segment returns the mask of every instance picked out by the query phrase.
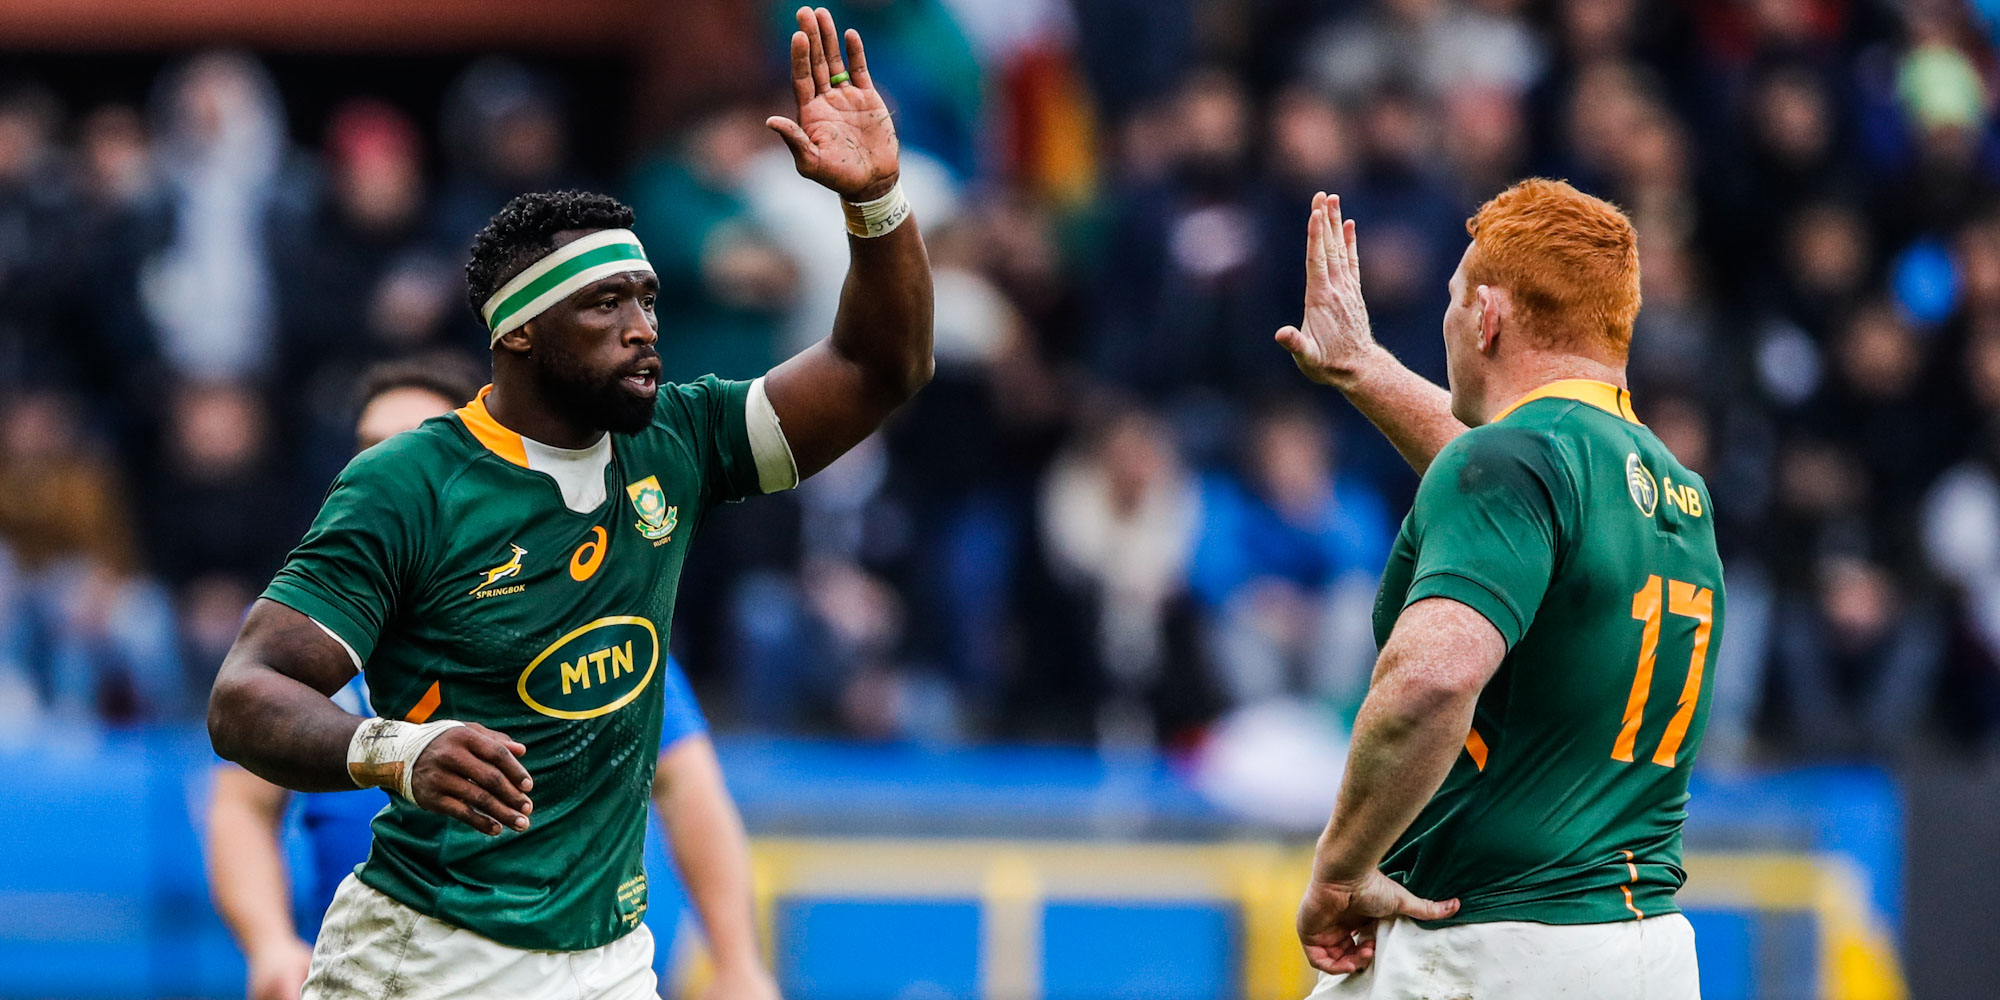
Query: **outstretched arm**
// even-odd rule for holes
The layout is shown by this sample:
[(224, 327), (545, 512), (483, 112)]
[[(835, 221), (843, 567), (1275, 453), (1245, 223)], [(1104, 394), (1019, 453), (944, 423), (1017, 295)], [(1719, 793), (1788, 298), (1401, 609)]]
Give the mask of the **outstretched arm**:
[(789, 145), (800, 173), (839, 194), (849, 217), (851, 263), (831, 335), (771, 370), (764, 387), (782, 425), (800, 475), (810, 476), (856, 445), (929, 380), (932, 372), (932, 279), (923, 241), (899, 188), (898, 146), (891, 117), (869, 74), (859, 33), (849, 30), (843, 42), (827, 9), (800, 8), (790, 54), (799, 119), (773, 118), (766, 121)]
[(1355, 223), (1341, 219), (1338, 196), (1315, 195), (1309, 223), (1306, 262), (1307, 286), (1303, 323), (1278, 330), (1274, 339), (1291, 353), (1296, 365), (1310, 379), (1338, 390), (1388, 438), (1420, 476), (1443, 446), (1468, 428), (1451, 414), (1450, 393), (1407, 368), (1374, 339), (1361, 292)]

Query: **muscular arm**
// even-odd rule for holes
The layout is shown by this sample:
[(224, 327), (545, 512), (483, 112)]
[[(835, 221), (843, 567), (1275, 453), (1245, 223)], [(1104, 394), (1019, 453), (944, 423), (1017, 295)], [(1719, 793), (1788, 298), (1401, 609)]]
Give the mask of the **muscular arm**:
[(868, 240), (849, 235), (851, 263), (831, 335), (778, 366), (767, 375), (766, 391), (779, 417), (801, 477), (813, 475), (860, 442), (931, 378), (932, 369), (932, 283), (927, 254), (914, 217), (889, 234)]
[(1329, 382), (1380, 431), (1421, 477), (1441, 449), (1468, 428), (1451, 414), (1450, 393), (1409, 369), (1379, 344), (1348, 369), (1330, 375)]
[(1467, 605), (1445, 598), (1427, 598), (1404, 609), (1378, 661), (1371, 687), (1357, 718), (1346, 771), (1333, 815), (1319, 841), (1315, 856), (1314, 880), (1335, 883), (1357, 881), (1376, 867), (1442, 783), (1464, 745), (1479, 694), (1506, 655), (1505, 639), (1485, 617)]
[[(932, 373), (933, 289), (927, 255), (914, 218), (905, 218), (897, 228), (872, 238), (850, 237), (851, 262), (831, 335), (770, 371), (764, 388), (781, 423), (801, 477), (816, 473), (867, 436), (929, 380)], [(827, 10), (800, 8), (791, 42), (791, 66), (799, 119), (771, 118), (765, 123), (786, 141), (801, 175), (830, 189), (851, 204), (873, 201), (894, 192), (899, 176), (898, 145), (888, 108), (872, 83), (859, 34), (849, 30), (844, 45)]]
[(211, 696), (207, 725), (216, 753), (272, 783), (299, 791), (331, 791), (356, 788), (346, 768), (347, 748), (362, 719), (339, 708), (330, 698), (357, 670), (344, 648), (304, 614), (276, 602), (260, 599), (253, 607), (238, 638), (221, 666)]
[(1296, 365), (1309, 379), (1336, 388), (1384, 434), (1421, 476), (1441, 449), (1468, 428), (1452, 415), (1450, 393), (1407, 368), (1373, 338), (1360, 285), (1357, 235), (1354, 222), (1341, 219), (1338, 198), (1316, 194), (1309, 220), (1306, 261), (1307, 287), (1303, 324), (1280, 329), (1274, 338), (1291, 353)]
[(751, 866), (744, 826), (727, 790), (711, 741), (704, 735), (693, 735), (677, 741), (660, 758), (653, 791), (654, 804), (666, 829), (677, 869), (704, 927), (718, 976), (768, 980), (757, 946), (753, 907)]
[[(345, 649), (307, 616), (274, 601), (258, 600), (221, 668), (211, 695), (208, 724), (215, 752), (270, 782), (302, 792), (355, 789), (356, 781), (348, 767), (348, 748), (362, 719), (339, 708), (329, 696), (357, 672)], [(479, 724), (469, 723), (439, 734), (408, 765), (416, 805), (459, 820), (489, 835), (529, 826), (531, 778), (518, 760), (526, 747)]]

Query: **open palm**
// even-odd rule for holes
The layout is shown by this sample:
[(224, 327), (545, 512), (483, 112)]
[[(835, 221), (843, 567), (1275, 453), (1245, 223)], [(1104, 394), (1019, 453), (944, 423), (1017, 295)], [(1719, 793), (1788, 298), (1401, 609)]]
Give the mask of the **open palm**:
[(792, 34), (790, 56), (798, 113), (797, 121), (776, 115), (765, 122), (790, 146), (799, 173), (852, 201), (866, 201), (882, 196), (894, 186), (899, 174), (898, 144), (889, 110), (870, 78), (859, 33), (851, 29), (844, 36), (846, 52), (828, 9), (801, 8), (797, 11), (799, 30)]
[(1354, 223), (1341, 218), (1339, 197), (1320, 193), (1314, 197), (1308, 227), (1304, 320), (1297, 326), (1286, 326), (1277, 332), (1274, 339), (1291, 354), (1298, 368), (1313, 381), (1335, 385), (1377, 348), (1361, 290), (1357, 238)]

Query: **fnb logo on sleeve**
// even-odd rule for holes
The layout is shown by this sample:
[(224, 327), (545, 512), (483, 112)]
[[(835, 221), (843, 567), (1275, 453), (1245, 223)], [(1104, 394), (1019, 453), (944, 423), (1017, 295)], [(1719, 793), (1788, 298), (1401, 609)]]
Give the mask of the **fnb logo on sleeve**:
[(613, 712), (631, 702), (645, 689), (658, 666), (660, 643), (657, 629), (647, 618), (635, 616), (616, 616), (597, 619), (564, 635), (535, 658), (521, 673), (516, 688), (525, 705), (543, 715), (565, 719), (587, 719)]

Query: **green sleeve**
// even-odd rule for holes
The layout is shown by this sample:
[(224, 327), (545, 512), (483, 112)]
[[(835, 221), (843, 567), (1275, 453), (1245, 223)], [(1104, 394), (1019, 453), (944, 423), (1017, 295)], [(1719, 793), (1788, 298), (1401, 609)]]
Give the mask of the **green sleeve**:
[(394, 439), (357, 457), (336, 480), (313, 524), (262, 596), (307, 615), (339, 636), (364, 662), (369, 658), (383, 629), (412, 590), (420, 564), (422, 544), (434, 504), (424, 499), (428, 491), (412, 484), (421, 480), (409, 463), (396, 461), (398, 442)]
[(1522, 428), (1493, 426), (1467, 432), (1441, 452), (1421, 482), (1411, 518), (1416, 553), (1413, 579), (1403, 606), (1431, 597), (1448, 598), (1470, 606), (1492, 622), (1511, 650), (1531, 626), (1548, 586), (1557, 557), (1562, 512), (1570, 508), (1571, 483), (1548, 436)]
[(760, 493), (759, 478), (747, 428), (747, 406), (750, 381), (725, 380), (709, 374), (693, 382), (663, 387), (656, 419), (669, 425), (687, 446), (700, 473), (704, 506), (735, 501)]

